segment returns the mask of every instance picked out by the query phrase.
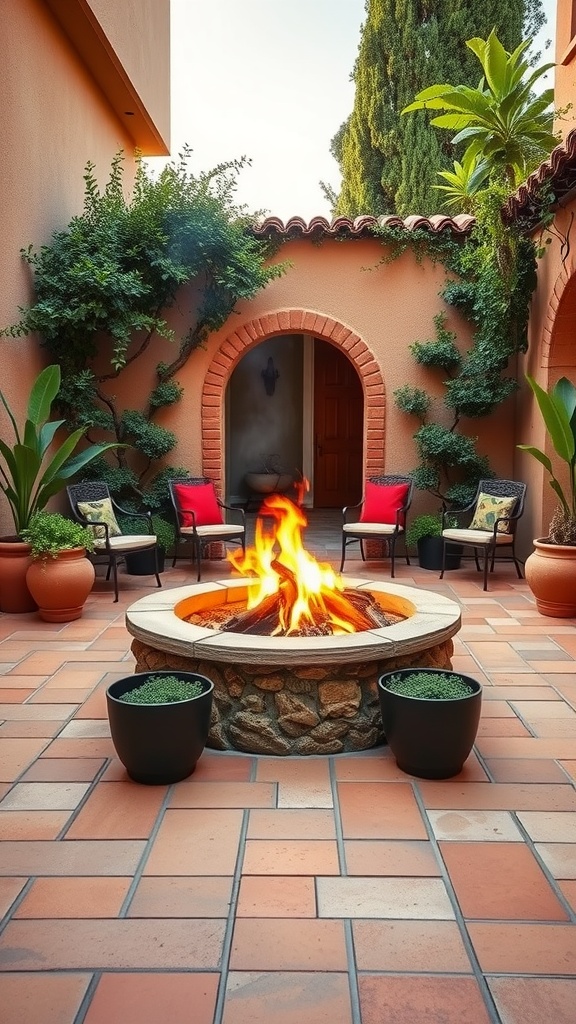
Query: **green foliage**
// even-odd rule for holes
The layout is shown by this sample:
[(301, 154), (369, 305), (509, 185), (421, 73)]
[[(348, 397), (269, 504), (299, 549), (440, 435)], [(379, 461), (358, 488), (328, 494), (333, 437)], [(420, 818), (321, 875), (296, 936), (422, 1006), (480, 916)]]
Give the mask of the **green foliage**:
[(54, 439), (64, 420), (48, 420), (60, 383), (60, 367), (52, 364), (41, 371), (32, 386), (28, 402), (27, 417), (22, 430), (18, 426), (14, 415), (3, 393), (0, 390), (0, 399), (7, 413), (12, 426), (14, 440), (11, 446), (0, 438), (0, 486), (10, 505), (17, 534), (28, 528), (32, 515), (45, 507), (49, 499), (65, 487), (66, 483), (93, 460), (115, 447), (114, 443), (93, 445), (74, 455), (76, 449), (85, 432), (83, 427), (78, 428), (59, 443)]
[[(527, 380), (536, 398), (549, 439), (557, 455), (565, 465), (568, 479), (568, 487), (566, 492), (555, 475), (552, 463), (547, 454), (534, 446), (526, 445), (517, 445), (520, 449), (529, 452), (548, 472), (550, 485), (559, 499), (562, 512), (561, 519), (576, 523), (576, 386), (566, 377), (560, 378), (550, 391), (546, 392), (531, 376), (527, 375)], [(555, 543), (563, 543), (553, 537), (553, 529), (549, 533)]]
[(419, 540), (426, 537), (433, 536), (440, 536), (442, 531), (442, 518), (441, 513), (432, 513), (430, 514), (423, 514), (416, 517), (410, 522), (406, 534), (406, 543), (410, 546), (415, 546)]
[(334, 212), (352, 217), (363, 214), (429, 214), (438, 212), (437, 172), (451, 164), (462, 149), (436, 134), (426, 109), (418, 109), (401, 118), (400, 111), (413, 100), (415, 94), (431, 82), (460, 82), (472, 89), (478, 84), (477, 63), (463, 42), (472, 36), (487, 35), (495, 25), (505, 46), (514, 48), (522, 41), (524, 21), (528, 37), (542, 16), (540, 0), (429, 0), (403, 0), (394, 4), (387, 0), (366, 0), (366, 14), (353, 73), (355, 92), (353, 110), (332, 140), (331, 150), (340, 167), (342, 184)]
[(51, 513), (44, 511), (37, 511), (32, 516), (26, 529), (22, 530), (21, 537), (32, 546), (32, 557), (38, 559), (55, 558), (60, 551), (75, 548), (84, 548), (90, 552), (94, 550), (94, 538), (93, 531), (57, 513)]
[(391, 691), (405, 696), (422, 699), (445, 700), (467, 697), (474, 692), (471, 686), (459, 676), (421, 670), (405, 677), (397, 676), (393, 677), (386, 682), (386, 688)]
[(459, 367), (461, 363), (461, 356), (455, 342), (456, 337), (454, 332), (448, 331), (445, 326), (446, 316), (442, 311), (433, 318), (436, 329), (436, 339), (424, 343), (414, 342), (410, 347), (415, 359), (418, 364), (428, 367), (437, 368), (449, 373)]
[(428, 394), (422, 389), (408, 385), (404, 385), (393, 392), (397, 407), (403, 412), (417, 416), (419, 419), (424, 420), (431, 405), (432, 400)]
[[(58, 402), (70, 430), (112, 435), (116, 442), (130, 441), (131, 451), (118, 447), (112, 461), (98, 460), (88, 474), (106, 481), (116, 498), (146, 506), (146, 491), (151, 476), (160, 479), (152, 464), (167, 457), (177, 441), (172, 433), (152, 421), (157, 411), (179, 401), (183, 392), (175, 376), (196, 348), (202, 345), (210, 333), (223, 325), (240, 299), (250, 299), (271, 280), (283, 274), (287, 265), (269, 261), (278, 249), (272, 241), (257, 239), (250, 229), (255, 215), (234, 204), (238, 173), (249, 163), (245, 158), (221, 164), (209, 171), (194, 175), (190, 169), (189, 148), (153, 178), (138, 156), (132, 193), (125, 184), (122, 152), (113, 159), (107, 184), (100, 190), (93, 163), (88, 163), (84, 173), (85, 193), (83, 211), (36, 252), (30, 246), (22, 255), (33, 271), (35, 298), (29, 307), (20, 309), (20, 321), (0, 333), (17, 337), (36, 331), (63, 373)], [(175, 344), (172, 360), (157, 362), (156, 381), (140, 408), (121, 410), (111, 383), (161, 338)], [(182, 338), (176, 341), (165, 317), (183, 285), (193, 281), (194, 308), (189, 310), (189, 326)], [(160, 503), (155, 493), (149, 506), (156, 509), (169, 505), (166, 487)]]
[(200, 680), (194, 681), (181, 680), (176, 676), (155, 676), (148, 679), (145, 683), (122, 695), (118, 699), (127, 703), (151, 705), (179, 702), (200, 696), (204, 689), (203, 684)]
[[(159, 515), (153, 515), (152, 520), (153, 530), (158, 542), (158, 546), (166, 551), (174, 545), (176, 536), (174, 524)], [(122, 533), (126, 535), (141, 535), (143, 531), (142, 524), (143, 520), (136, 517), (132, 517), (124, 515), (119, 515), (118, 518)]]

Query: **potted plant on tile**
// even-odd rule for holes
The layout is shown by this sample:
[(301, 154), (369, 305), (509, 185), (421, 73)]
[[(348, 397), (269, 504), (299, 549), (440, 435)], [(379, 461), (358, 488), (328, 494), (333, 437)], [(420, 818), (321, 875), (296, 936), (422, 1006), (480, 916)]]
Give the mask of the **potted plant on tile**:
[[(163, 572), (165, 568), (165, 560), (166, 552), (174, 546), (175, 540), (175, 529), (172, 523), (158, 515), (152, 515), (153, 530), (158, 542), (157, 554), (158, 560), (158, 572)], [(145, 550), (130, 552), (125, 555), (126, 572), (132, 575), (153, 575), (156, 571), (156, 552), (152, 549), (143, 549)], [(142, 528), (135, 519), (132, 523), (129, 518), (122, 520), (122, 532), (128, 534), (132, 533), (140, 534)]]
[(449, 670), (417, 666), (383, 674), (378, 681), (378, 692), (385, 738), (401, 770), (417, 777), (432, 779), (444, 779), (459, 774), (472, 749), (478, 729), (481, 709), (482, 688), (480, 683), (472, 677)]
[[(442, 516), (440, 512), (418, 515), (408, 526), (406, 537), (406, 541), (409, 546), (417, 546), (419, 564), (421, 568), (438, 571), (442, 570)], [(447, 545), (446, 569), (459, 569), (461, 564), (462, 547), (454, 544)]]
[(80, 617), (86, 600), (92, 588), (95, 576), (94, 566), (85, 555), (94, 549), (94, 539), (92, 531), (58, 513), (38, 511), (31, 518), (27, 528), (21, 531), (23, 539), (31, 545), (31, 561), (26, 574), (27, 587), (38, 606), (38, 614), (43, 620), (51, 622), (68, 622)]
[(110, 449), (119, 447), (116, 443), (94, 444), (74, 455), (86, 428), (79, 428), (59, 441), (55, 437), (64, 420), (49, 421), (52, 404), (59, 391), (61, 375), (59, 365), (51, 365), (42, 370), (33, 383), (29, 396), (26, 419), (23, 427), (19, 428), (14, 414), (4, 394), (0, 390), (0, 400), (8, 416), (12, 428), (13, 440), (11, 444), (0, 437), (0, 489), (8, 500), (15, 526), (15, 535), (0, 538), (0, 611), (16, 613), (35, 610), (36, 604), (27, 587), (26, 575), (30, 562), (30, 544), (23, 540), (22, 533), (27, 528), (34, 513), (44, 509), (51, 498), (64, 488), (66, 482), (92, 461)]
[(566, 485), (564, 489), (555, 475), (551, 460), (546, 453), (531, 445), (517, 445), (520, 449), (529, 452), (549, 473), (549, 482), (559, 501), (554, 511), (549, 527), (548, 536), (533, 540), (535, 550), (528, 557), (525, 564), (525, 577), (536, 599), (537, 610), (542, 614), (557, 617), (576, 617), (576, 387), (567, 377), (561, 377), (548, 393), (528, 374), (527, 380), (536, 398), (552, 448), (566, 467)]
[(132, 674), (110, 684), (106, 692), (107, 708), (112, 740), (119, 758), (132, 780), (145, 784), (170, 784), (181, 780), (193, 773), (207, 741), (210, 726), (214, 685), (208, 678), (199, 674), (174, 670)]

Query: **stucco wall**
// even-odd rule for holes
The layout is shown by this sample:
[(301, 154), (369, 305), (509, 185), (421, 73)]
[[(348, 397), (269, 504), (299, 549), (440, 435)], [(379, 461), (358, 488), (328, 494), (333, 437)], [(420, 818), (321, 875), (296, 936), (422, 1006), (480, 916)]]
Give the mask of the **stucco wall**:
[[(2, 0), (0, 7), (0, 37), (2, 41), (2, 103), (0, 181), (2, 244), (0, 251), (0, 326), (6, 327), (18, 319), (18, 306), (27, 304), (31, 297), (30, 270), (20, 257), (20, 249), (32, 243), (36, 247), (48, 241), (53, 231), (66, 225), (72, 216), (82, 209), (84, 187), (83, 172), (87, 160), (94, 161), (100, 182), (106, 179), (114, 152), (125, 149), (128, 169), (133, 166), (133, 143), (48, 7), (42, 0)], [(35, 338), (16, 340), (1, 338), (0, 345), (1, 387), (20, 417), (24, 411), (30, 383), (46, 359)], [(0, 501), (0, 533), (11, 525), (5, 501)], [(5, 416), (0, 414), (2, 437), (9, 437)]]

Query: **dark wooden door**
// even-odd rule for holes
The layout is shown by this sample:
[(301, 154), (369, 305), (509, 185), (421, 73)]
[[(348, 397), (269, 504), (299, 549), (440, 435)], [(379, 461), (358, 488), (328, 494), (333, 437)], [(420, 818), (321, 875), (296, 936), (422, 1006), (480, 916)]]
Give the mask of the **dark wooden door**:
[(362, 385), (353, 364), (340, 350), (324, 341), (316, 340), (314, 344), (314, 508), (334, 508), (359, 502), (362, 496), (363, 400)]

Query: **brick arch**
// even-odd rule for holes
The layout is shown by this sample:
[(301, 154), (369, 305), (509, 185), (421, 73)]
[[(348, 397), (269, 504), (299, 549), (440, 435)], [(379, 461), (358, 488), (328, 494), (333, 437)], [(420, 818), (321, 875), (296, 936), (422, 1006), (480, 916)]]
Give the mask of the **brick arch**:
[(340, 347), (353, 363), (362, 383), (364, 395), (364, 477), (381, 474), (384, 470), (385, 388), (379, 366), (372, 353), (358, 334), (345, 325), (329, 317), (305, 309), (289, 309), (267, 314), (245, 323), (226, 337), (212, 361), (205, 376), (202, 393), (202, 473), (213, 480), (219, 495), (224, 492), (224, 402), (226, 385), (235, 366), (246, 352), (267, 338), (283, 334), (310, 334)]
[(576, 259), (571, 253), (555, 282), (546, 313), (546, 320), (542, 330), (541, 365), (550, 372), (556, 367), (576, 367), (576, 360), (574, 355), (573, 326), (576, 315)]

